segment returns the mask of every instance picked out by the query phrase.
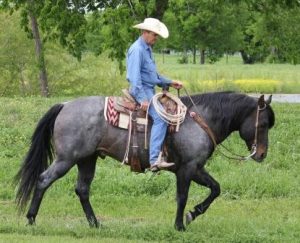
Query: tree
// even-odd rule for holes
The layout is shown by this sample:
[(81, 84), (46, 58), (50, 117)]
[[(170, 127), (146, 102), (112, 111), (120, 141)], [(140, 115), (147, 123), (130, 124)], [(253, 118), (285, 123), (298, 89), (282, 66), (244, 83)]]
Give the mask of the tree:
[(299, 47), (297, 43), (299, 43), (298, 34), (300, 32), (295, 30), (299, 29), (299, 14), (300, 2), (288, 0), (281, 1), (277, 0), (265, 0), (259, 1), (251, 0), (243, 1), (238, 0), (233, 1), (240, 12), (238, 19), (240, 20), (240, 27), (244, 36), (243, 45), (241, 49), (241, 53), (244, 63), (248, 63), (263, 62), (269, 55), (269, 60), (277, 62), (289, 62), (293, 63), (299, 59), (298, 54)]
[(48, 96), (49, 94), (46, 67), (44, 55), (44, 45), (46, 41), (59, 41), (59, 43), (80, 60), (82, 53), (85, 47), (85, 27), (86, 23), (85, 14), (85, 10), (91, 8), (97, 9), (97, 6), (93, 4), (93, 1), (75, 1), (53, 0), (38, 1), (28, 0), (3, 0), (0, 7), (11, 12), (11, 13), (20, 9), (22, 18), (21, 22), (23, 29), (27, 32), (29, 37), (34, 39), (38, 65), (40, 72), (40, 76), (41, 96)]
[(246, 2), (240, 2), (236, 7), (237, 11), (236, 18), (239, 19), (239, 30), (242, 36), (242, 38), (239, 46), (240, 48), (236, 51), (240, 51), (244, 64), (252, 64), (258, 62), (263, 62), (268, 54), (267, 48), (262, 40), (257, 33), (261, 23), (262, 19), (260, 13), (256, 11), (251, 7), (248, 6)]
[(300, 7), (284, 8), (278, 6), (273, 8), (273, 11), (263, 15), (263, 23), (260, 28), (257, 34), (268, 48), (269, 56), (269, 61), (274, 62), (286, 62), (294, 64), (300, 63), (300, 31), (299, 33), (300, 25)]
[[(132, 37), (135, 31), (130, 29), (133, 24), (141, 21), (146, 17), (152, 16), (161, 19), (168, 5), (168, 0), (134, 1), (130, 0), (126, 1), (118, 0), (73, 0), (68, 1), (62, 0), (47, 0), (43, 1), (25, 0), (2, 0), (0, 3), (1, 8), (5, 9), (11, 12), (21, 9), (22, 15), (22, 26), (29, 36), (35, 40), (37, 60), (40, 71), (41, 95), (46, 96), (49, 94), (44, 53), (44, 43), (47, 41), (57, 41), (80, 61), (82, 53), (86, 50), (86, 37), (88, 36), (90, 41), (93, 42), (93, 38), (102, 39), (101, 48), (95, 48), (98, 55), (102, 49), (109, 49), (109, 55), (112, 59), (116, 58), (118, 60), (121, 72), (124, 68), (122, 62), (125, 56), (125, 52)], [(101, 31), (97, 32), (93, 27), (87, 27), (87, 21), (86, 14), (95, 12), (93, 23), (98, 22)], [(87, 31), (91, 31), (92, 34), (87, 35)], [(98, 17), (98, 21), (94, 20)]]
[(192, 50), (194, 54), (194, 61), (195, 59), (196, 48), (200, 50), (201, 56), (200, 63), (205, 63), (204, 55), (205, 51), (212, 62), (216, 61), (224, 52), (234, 51), (237, 47), (241, 35), (237, 31), (237, 25), (233, 5), (226, 2), (222, 2), (218, 0), (209, 1), (201, 0), (192, 0), (188, 1), (182, 0), (170, 0), (168, 14), (173, 17), (168, 19), (172, 21), (168, 24), (175, 27), (180, 34), (174, 36), (179, 39), (175, 41), (183, 46), (180, 47), (184, 50), (185, 49)]
[(0, 95), (12, 95), (17, 93), (21, 93), (23, 95), (33, 93), (36, 89), (30, 81), (37, 73), (34, 57), (34, 50), (31, 39), (26, 38), (25, 34), (21, 29), (19, 23), (19, 12), (13, 15), (9, 15), (0, 11), (0, 20), (1, 24), (0, 39)]
[[(32, 0), (24, 1), (19, 1), (3, 0), (1, 7), (12, 12), (19, 9), (19, 8), (23, 3), (24, 7), (21, 12), (22, 18), (22, 26), (28, 34), (34, 38), (35, 42), (36, 57), (38, 65), (40, 72), (40, 78), (41, 96), (48, 96), (48, 85), (46, 69), (44, 59), (43, 49), (43, 45), (40, 37), (40, 33), (37, 20), (37, 13), (41, 5)], [(29, 21), (31, 25), (31, 31), (29, 25)]]
[(36, 53), (40, 77), (41, 94), (46, 97), (49, 93), (46, 69), (45, 46), (47, 42), (59, 43), (80, 61), (83, 52), (92, 51), (97, 55), (105, 50), (111, 58), (117, 60), (121, 71), (124, 71), (124, 60), (127, 48), (140, 33), (131, 26), (142, 21), (146, 17), (155, 17), (164, 21), (169, 28), (171, 37), (166, 41), (160, 41), (155, 48), (171, 48), (185, 53), (192, 51), (194, 64), (196, 60), (196, 52), (201, 52), (200, 63), (204, 63), (206, 58), (212, 63), (225, 53), (241, 52), (244, 63), (262, 62), (267, 58), (275, 62), (284, 62), (299, 63), (299, 14), (300, 2), (289, 0), (263, 0), (259, 1), (251, 0), (232, 0), (228, 1), (220, 0), (96, 0), (46, 0), (42, 1), (24, 0), (0, 0), (0, 8), (13, 12), (18, 10), (22, 17), (21, 25), (30, 38), (34, 39)]
[[(108, 2), (103, 9), (99, 9), (88, 16), (88, 36), (89, 36), (87, 45), (98, 54), (105, 50), (108, 52), (110, 58), (118, 60), (120, 72), (124, 72), (124, 60), (126, 52), (129, 46), (138, 36), (138, 30), (132, 28), (133, 25), (143, 21), (147, 17), (155, 17), (161, 20), (168, 5), (168, 0), (157, 0), (147, 1), (143, 0), (139, 1), (130, 1), (106, 1)], [(97, 44), (97, 40), (102, 42)]]
[(35, 51), (37, 59), (37, 61), (40, 73), (39, 75), (40, 83), (40, 87), (41, 95), (45, 97), (49, 96), (48, 82), (46, 69), (43, 44), (41, 40), (40, 33), (37, 20), (35, 7), (39, 5), (35, 4), (33, 0), (28, 0), (28, 4), (27, 6), (28, 8), (27, 13), (29, 17), (31, 24), (31, 29), (34, 41), (35, 41)]

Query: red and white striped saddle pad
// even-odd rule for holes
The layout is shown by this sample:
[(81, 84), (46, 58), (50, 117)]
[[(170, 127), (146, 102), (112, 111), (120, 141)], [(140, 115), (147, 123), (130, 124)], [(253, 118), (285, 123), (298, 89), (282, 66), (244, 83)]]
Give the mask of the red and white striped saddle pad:
[[(116, 109), (116, 107), (117, 107), (121, 108), (119, 104), (117, 104), (118, 100), (119, 97), (106, 97), (105, 100), (105, 105), (104, 112), (105, 120), (110, 124), (117, 127), (125, 129), (128, 129), (130, 119), (129, 110), (126, 112), (122, 112), (118, 111), (123, 109)], [(146, 125), (147, 123), (147, 119), (138, 117), (137, 120), (137, 124), (140, 125)]]

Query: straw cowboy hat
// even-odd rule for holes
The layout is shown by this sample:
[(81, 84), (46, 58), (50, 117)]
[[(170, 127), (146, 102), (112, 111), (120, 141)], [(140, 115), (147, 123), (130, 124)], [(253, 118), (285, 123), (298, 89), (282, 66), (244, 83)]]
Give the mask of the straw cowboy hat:
[(146, 18), (143, 23), (138, 24), (132, 27), (144, 30), (151, 31), (159, 35), (163, 38), (168, 38), (169, 34), (169, 32), (165, 24), (161, 22), (157, 19), (153, 18)]

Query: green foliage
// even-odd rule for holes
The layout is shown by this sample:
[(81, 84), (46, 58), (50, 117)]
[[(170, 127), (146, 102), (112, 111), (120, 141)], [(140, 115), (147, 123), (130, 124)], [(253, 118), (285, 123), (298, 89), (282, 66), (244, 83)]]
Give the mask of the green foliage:
[(178, 58), (177, 62), (180, 64), (187, 64), (188, 62), (188, 56), (187, 55), (183, 55), (179, 58)]
[(171, 40), (171, 46), (177, 45), (177, 49), (192, 50), (195, 48), (199, 50), (205, 50), (208, 54), (209, 62), (213, 63), (218, 60), (219, 57), (226, 52), (235, 52), (241, 49), (242, 34), (240, 30), (240, 24), (236, 20), (239, 13), (238, 9), (232, 3), (223, 2), (223, 4), (219, 4), (218, 1), (191, 1), (187, 2), (183, 1), (170, 1), (170, 7), (165, 19), (168, 24), (174, 32), (178, 34), (171, 38), (177, 38), (177, 40)]
[(103, 25), (98, 27), (102, 29), (102, 34), (104, 38), (103, 49), (109, 50), (108, 56), (113, 60), (114, 58), (118, 60), (119, 67), (121, 74), (125, 69), (123, 64), (123, 60), (125, 59), (125, 51), (128, 47), (128, 42), (129, 44), (132, 36), (130, 31), (129, 26), (133, 24), (133, 21), (129, 17), (131, 13), (128, 8), (120, 6), (117, 10), (113, 9), (105, 9), (103, 16)]
[[(190, 85), (192, 92), (211, 90), (229, 89), (254, 92), (259, 90), (235, 85), (235, 80), (242, 79), (263, 79), (278, 80), (279, 86), (263, 89), (267, 92), (283, 92), (292, 93), (299, 92), (299, 73), (296, 65), (294, 69), (289, 65), (258, 65), (250, 67), (240, 65), (241, 59), (236, 55), (230, 58), (236, 64), (225, 66), (225, 60), (220, 53), (233, 51), (230, 45), (243, 49), (248, 57), (254, 60), (262, 60), (269, 54), (268, 61), (275, 63), (288, 61), (295, 64), (298, 62), (298, 16), (299, 8), (284, 8), (282, 12), (275, 9), (274, 14), (262, 15), (261, 11), (253, 10), (249, 12), (246, 8), (230, 9), (230, 5), (219, 6), (216, 12), (221, 14), (218, 18), (218, 24), (213, 24), (215, 20), (210, 10), (212, 2), (204, 6), (198, 14), (190, 9), (192, 16), (186, 13), (187, 6), (181, 1), (175, 3), (171, 2), (170, 7), (174, 7), (174, 11), (166, 11), (165, 20), (170, 30), (170, 38), (166, 40), (160, 40), (153, 49), (158, 52), (166, 47), (181, 51), (177, 54), (164, 55), (164, 63), (160, 62), (161, 56), (157, 54), (158, 71), (172, 79), (181, 79)], [(74, 49), (74, 55), (83, 59), (79, 63), (58, 46), (60, 33), (57, 29), (54, 17), (60, 18), (62, 22), (61, 29), (69, 29), (68, 15), (72, 20), (69, 11), (65, 16), (60, 10), (66, 3), (60, 2), (61, 6), (54, 7), (48, 0), (45, 9), (54, 12), (48, 16), (43, 25), (52, 27), (44, 30), (44, 37), (48, 40), (45, 44), (45, 57), (44, 61), (47, 67), (50, 91), (50, 95), (73, 95), (77, 96), (99, 94), (111, 95), (120, 93), (119, 89), (128, 86), (124, 73), (120, 74), (118, 70), (124, 70), (124, 61), (125, 51), (128, 47), (138, 36), (138, 31), (133, 29), (132, 25), (143, 20), (143, 13), (153, 11), (156, 5), (136, 2), (132, 2), (133, 8), (128, 8), (123, 5), (116, 10), (109, 4), (106, 11), (99, 11), (86, 15), (84, 21), (80, 18), (73, 20), (78, 24), (83, 23), (84, 29), (73, 29), (71, 25), (69, 35), (64, 35), (70, 42), (61, 40), (65, 44)], [(22, 14), (23, 26), (29, 26), (26, 10), (10, 15), (0, 11), (0, 17), (3, 24), (0, 33), (0, 96), (6, 96), (23, 95), (21, 96), (35, 95), (39, 93), (38, 71), (39, 67), (34, 57), (34, 42), (26, 37), (19, 26), (20, 15)], [(182, 62), (200, 60), (197, 50), (201, 47), (198, 42), (189, 42), (198, 40), (197, 28), (201, 30), (210, 23), (215, 27), (210, 29), (211, 34), (200, 40), (210, 37), (208, 43), (216, 43), (215, 47), (209, 46), (205, 52), (208, 58), (207, 62), (215, 65), (205, 65), (201, 67), (189, 64), (182, 67), (176, 64), (179, 54), (183, 53), (188, 56)], [(241, 34), (242, 30), (250, 37), (246, 43), (241, 41)], [(83, 35), (84, 31), (87, 42), (80, 37), (71, 37), (75, 35)], [(235, 18), (240, 20), (240, 25), (233, 27)], [(229, 41), (229, 35), (234, 39), (236, 43)], [(198, 19), (203, 21), (204, 26), (198, 23)], [(227, 33), (227, 28), (232, 29), (231, 34)], [(264, 48), (272, 46), (270, 55), (269, 49)], [(99, 55), (94, 58), (93, 53)], [(76, 50), (77, 45), (82, 46)], [(110, 61), (107, 57), (115, 59)], [(195, 37), (190, 39), (190, 34)], [(217, 82), (216, 86), (210, 85)], [(43, 14), (48, 15), (46, 10)], [(86, 50), (81, 54), (81, 50)]]
[[(123, 59), (127, 48), (135, 37), (137, 32), (132, 29), (133, 24), (141, 21), (146, 17), (156, 17), (165, 21), (169, 27), (171, 35), (171, 39), (159, 47), (166, 47), (182, 51), (195, 50), (206, 50), (209, 55), (210, 62), (215, 62), (222, 54), (242, 51), (244, 62), (249, 63), (263, 62), (269, 54), (268, 60), (275, 62), (287, 62), (295, 64), (299, 62), (298, 34), (300, 5), (298, 1), (275, 1), (265, 0), (260, 3), (251, 0), (245, 1), (207, 1), (203, 0), (181, 1), (166, 0), (136, 1), (108, 1), (104, 0), (94, 1), (76, 1), (50, 0), (39, 2), (8, 0), (2, 0), (0, 6), (4, 9), (12, 11), (21, 9), (22, 17), (21, 22), (25, 31), (31, 36), (28, 14), (33, 13), (38, 19), (42, 31), (44, 41), (48, 40), (57, 41), (73, 55), (80, 60), (82, 54), (87, 48), (99, 54), (103, 49), (108, 51), (110, 57), (118, 61), (120, 72), (124, 71)], [(88, 14), (93, 14), (92, 23), (98, 22), (99, 31), (95, 28), (91, 29), (88, 21)], [(98, 46), (94, 44), (95, 39), (100, 42)]]
[(118, 67), (118, 63), (111, 61), (105, 53), (97, 57), (89, 53), (83, 55), (81, 62), (79, 64), (73, 57), (63, 52), (60, 48), (54, 47), (51, 52), (47, 52), (48, 60), (48, 70), (49, 74), (51, 95), (56, 96), (62, 95), (67, 96), (106, 95), (120, 95), (121, 89), (129, 86), (124, 75), (120, 75)]
[[(268, 62), (279, 63), (290, 63), (295, 64), (299, 63), (299, 31), (296, 31), (300, 28), (299, 23), (299, 17), (300, 5), (298, 1), (272, 1), (266, 0), (261, 3), (256, 1), (240, 2), (241, 9), (246, 9), (239, 19), (241, 19), (242, 28), (245, 34), (243, 51), (245, 51), (245, 57), (244, 61), (247, 63), (262, 62), (267, 58)], [(247, 5), (249, 8), (241, 7)]]
[(21, 29), (19, 23), (19, 14), (10, 15), (7, 13), (0, 13), (1, 30), (0, 34), (0, 96), (8, 96), (16, 94), (35, 94), (35, 84), (30, 81), (37, 76), (37, 67), (34, 54), (34, 48), (32, 40), (27, 39), (25, 33)]
[(275, 12), (271, 14), (271, 16), (266, 17), (266, 26), (264, 34), (268, 33), (268, 42), (273, 48), (269, 58), (269, 62), (286, 62), (294, 64), (300, 64), (300, 52), (299, 47), (300, 35), (299, 31), (300, 25), (300, 8), (297, 8), (289, 10), (284, 10), (277, 8)]

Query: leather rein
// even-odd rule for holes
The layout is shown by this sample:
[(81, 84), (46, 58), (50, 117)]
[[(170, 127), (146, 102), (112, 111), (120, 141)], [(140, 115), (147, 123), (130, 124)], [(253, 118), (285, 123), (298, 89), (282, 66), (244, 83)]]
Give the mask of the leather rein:
[[(251, 150), (249, 155), (245, 156), (238, 155), (229, 150), (227, 147), (222, 144), (220, 144), (225, 150), (231, 154), (232, 155), (227, 155), (219, 149), (218, 151), (225, 157), (230, 159), (237, 160), (241, 161), (250, 159), (252, 156), (256, 154), (257, 148), (258, 129), (259, 121), (259, 115), (260, 111), (262, 111), (266, 109), (266, 104), (261, 109), (259, 105), (257, 105), (256, 115), (255, 126), (255, 135), (253, 143), (251, 147)], [(191, 101), (192, 104), (197, 112), (198, 113), (192, 112), (190, 112), (190, 115), (200, 126), (208, 135), (212, 141), (215, 149), (217, 149), (218, 144), (217, 144), (215, 136), (213, 132), (202, 117), (200, 117), (200, 113), (191, 97), (188, 93), (186, 89), (183, 87), (184, 90), (187, 95)]]

